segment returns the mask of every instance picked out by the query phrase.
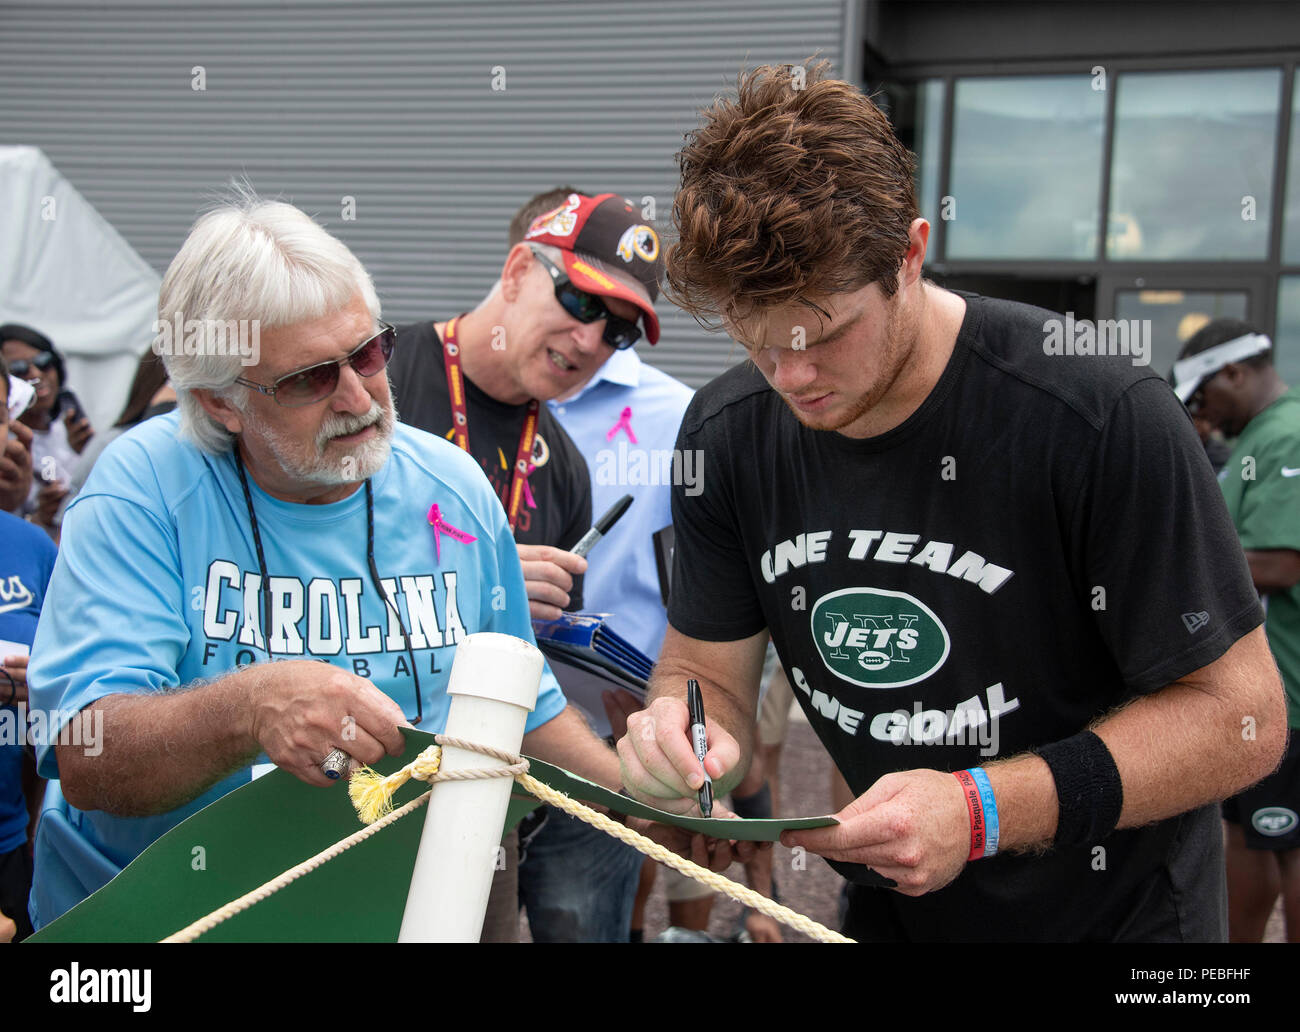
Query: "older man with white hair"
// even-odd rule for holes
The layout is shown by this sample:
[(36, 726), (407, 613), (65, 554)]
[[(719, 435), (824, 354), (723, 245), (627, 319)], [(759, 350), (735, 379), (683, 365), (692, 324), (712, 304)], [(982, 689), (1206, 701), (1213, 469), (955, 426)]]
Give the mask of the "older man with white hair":
[[(506, 515), (476, 461), (447, 441), (396, 423), (385, 367), (396, 343), (366, 271), (346, 247), (294, 207), (247, 196), (200, 218), (163, 279), (159, 320), (185, 326), (185, 341), (172, 340), (164, 357), (180, 410), (141, 425), (109, 446), (67, 514), (62, 547), (34, 645), (29, 677), (34, 707), (51, 717), (37, 752), (41, 774), (58, 779), (37, 837), (32, 917), (39, 928), (102, 885), (154, 839), (214, 799), (249, 781), (258, 761), (277, 764), (313, 786), (328, 787), (343, 753), (368, 764), (401, 751), (403, 723), (440, 731), (450, 704), (444, 690), (458, 641), (474, 631), (499, 631), (532, 640), (523, 576)], [(527, 728), (524, 749), (617, 788), (618, 759), (570, 709), (548, 671)], [(256, 356), (228, 346), (232, 323), (258, 343)]]

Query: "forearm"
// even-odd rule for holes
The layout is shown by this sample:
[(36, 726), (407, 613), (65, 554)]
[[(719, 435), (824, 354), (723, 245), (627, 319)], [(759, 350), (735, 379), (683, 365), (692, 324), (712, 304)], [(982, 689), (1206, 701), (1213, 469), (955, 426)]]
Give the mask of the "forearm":
[(1247, 550), (1245, 554), (1254, 586), (1262, 594), (1285, 591), (1300, 583), (1300, 552), (1288, 549), (1277, 550)]
[[(1123, 805), (1117, 827), (1130, 828), (1165, 819), (1231, 795), (1260, 779), (1275, 766), (1286, 737), (1286, 710), (1281, 685), (1259, 628), (1232, 646), (1241, 662), (1222, 674), (1221, 690), (1211, 692), (1200, 686), (1181, 682), (1134, 701), (1092, 726), (1113, 756), (1123, 789)], [(1026, 754), (986, 767), (998, 806), (1001, 849), (1032, 849), (1049, 846), (1057, 830), (1058, 802), (1050, 769), (1040, 757)]]
[(262, 751), (251, 730), (251, 694), (265, 671), (252, 667), (185, 690), (137, 695), (123, 694), (108, 696), (83, 709), (73, 720), (82, 722), (81, 744), (56, 746), (63, 794), (78, 809), (103, 811), (119, 816), (144, 816), (165, 813), (194, 799), (213, 784), (251, 762)]
[(567, 705), (558, 715), (524, 736), (522, 749), (524, 753), (553, 764), (617, 792), (622, 784), (618, 756), (606, 743), (597, 737), (578, 711)]

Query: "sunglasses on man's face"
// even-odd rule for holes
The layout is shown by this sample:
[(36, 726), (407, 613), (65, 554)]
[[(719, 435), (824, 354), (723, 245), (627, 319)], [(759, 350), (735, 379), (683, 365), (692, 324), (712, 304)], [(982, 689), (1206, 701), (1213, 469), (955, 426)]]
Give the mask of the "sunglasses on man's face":
[(392, 325), (381, 323), (381, 330), (342, 359), (325, 362), (286, 374), (269, 385), (262, 385), (241, 377), (234, 382), (273, 397), (278, 404), (285, 407), (300, 407), (322, 400), (332, 395), (337, 388), (343, 365), (351, 365), (361, 377), (370, 377), (384, 369), (395, 347), (396, 331)]
[(604, 343), (618, 350), (630, 348), (640, 339), (641, 331), (634, 321), (629, 321), (613, 314), (600, 296), (583, 291), (574, 286), (566, 273), (550, 261), (535, 248), (529, 248), (549, 273), (554, 283), (554, 291), (556, 299), (568, 314), (586, 325), (604, 319), (606, 324), (602, 336)]
[(10, 374), (20, 379), (29, 379), (52, 368), (55, 362), (55, 356), (47, 352), (41, 352), (31, 359), (20, 359), (12, 361), (8, 365)]

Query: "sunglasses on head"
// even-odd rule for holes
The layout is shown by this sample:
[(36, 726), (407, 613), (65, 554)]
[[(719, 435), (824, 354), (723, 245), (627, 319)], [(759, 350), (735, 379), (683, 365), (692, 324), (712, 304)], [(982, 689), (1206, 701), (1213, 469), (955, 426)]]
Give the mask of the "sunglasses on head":
[(20, 379), (27, 379), (34, 368), (37, 373), (46, 371), (53, 367), (56, 360), (54, 355), (47, 352), (41, 352), (31, 359), (19, 359), (8, 363), (9, 373)]
[(361, 377), (370, 377), (384, 369), (395, 347), (396, 331), (393, 326), (382, 322), (379, 332), (364, 342), (342, 359), (320, 363), (282, 376), (269, 385), (262, 385), (241, 377), (234, 382), (274, 398), (279, 405), (286, 407), (305, 406), (329, 397), (337, 388), (343, 365), (351, 365)]
[(583, 291), (574, 286), (565, 272), (550, 261), (534, 247), (529, 247), (533, 254), (549, 273), (554, 283), (555, 298), (568, 314), (586, 325), (604, 319), (606, 324), (601, 338), (606, 344), (618, 350), (630, 348), (640, 339), (641, 331), (634, 321), (629, 321), (613, 314), (600, 296)]

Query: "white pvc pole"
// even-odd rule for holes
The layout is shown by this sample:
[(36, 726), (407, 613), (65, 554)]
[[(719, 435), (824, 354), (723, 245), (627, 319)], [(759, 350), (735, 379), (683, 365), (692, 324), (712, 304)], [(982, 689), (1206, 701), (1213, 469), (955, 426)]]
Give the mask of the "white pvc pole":
[[(477, 780), (434, 783), (399, 935), (399, 942), (477, 942), (480, 937), (513, 779), (505, 776)], [(533, 645), (508, 635), (485, 632), (469, 635), (458, 645), (447, 689), (452, 701), (444, 734), (518, 754), (527, 717), (535, 705), (543, 666), (543, 655)], [(504, 762), (474, 751), (443, 747), (440, 771), (505, 766)]]

